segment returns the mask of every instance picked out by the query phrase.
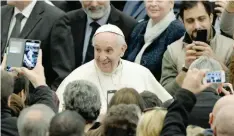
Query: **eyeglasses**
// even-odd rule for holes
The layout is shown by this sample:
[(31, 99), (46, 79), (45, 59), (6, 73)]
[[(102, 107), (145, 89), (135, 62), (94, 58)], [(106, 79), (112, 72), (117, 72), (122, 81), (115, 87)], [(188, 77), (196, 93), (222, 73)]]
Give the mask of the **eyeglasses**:
[(167, 111), (167, 108), (161, 107), (151, 107), (153, 108), (148, 108), (144, 109), (143, 113), (145, 113), (152, 110), (162, 110)]

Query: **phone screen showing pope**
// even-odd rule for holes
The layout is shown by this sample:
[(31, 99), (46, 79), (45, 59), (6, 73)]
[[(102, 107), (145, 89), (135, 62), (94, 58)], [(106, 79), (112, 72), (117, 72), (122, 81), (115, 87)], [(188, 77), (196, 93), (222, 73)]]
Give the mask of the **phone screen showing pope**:
[(25, 43), (25, 49), (24, 53), (23, 66), (29, 69), (33, 69), (36, 65), (39, 53), (40, 47), (40, 41), (36, 40), (27, 40)]

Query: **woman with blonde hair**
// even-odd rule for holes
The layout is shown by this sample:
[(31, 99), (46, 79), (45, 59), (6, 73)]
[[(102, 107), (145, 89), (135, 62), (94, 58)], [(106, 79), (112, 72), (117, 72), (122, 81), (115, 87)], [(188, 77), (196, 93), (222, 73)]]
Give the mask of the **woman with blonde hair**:
[(137, 136), (160, 136), (160, 134), (162, 130), (164, 122), (165, 116), (166, 118), (167, 111), (166, 109), (158, 107), (153, 107), (155, 108), (147, 109), (146, 108), (145, 112), (140, 119), (140, 120), (137, 127)]

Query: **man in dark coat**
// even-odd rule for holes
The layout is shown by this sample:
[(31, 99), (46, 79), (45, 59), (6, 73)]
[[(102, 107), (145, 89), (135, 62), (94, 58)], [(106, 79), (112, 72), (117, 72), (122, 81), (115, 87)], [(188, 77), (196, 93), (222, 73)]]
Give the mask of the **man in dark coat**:
[[(1, 54), (3, 55), (6, 50), (8, 46), (8, 40), (11, 38), (16, 38), (37, 40), (41, 40), (41, 48), (43, 51), (43, 65), (45, 69), (46, 80), (48, 85), (52, 87), (53, 90), (56, 90), (62, 80), (73, 70), (75, 65), (74, 60), (74, 48), (73, 41), (70, 28), (68, 24), (69, 22), (64, 12), (54, 6), (48, 4), (43, 1), (26, 0), (24, 1), (8, 1), (8, 5), (1, 7), (1, 29)], [(63, 21), (58, 19), (64, 17)], [(17, 27), (19, 29), (13, 29)]]

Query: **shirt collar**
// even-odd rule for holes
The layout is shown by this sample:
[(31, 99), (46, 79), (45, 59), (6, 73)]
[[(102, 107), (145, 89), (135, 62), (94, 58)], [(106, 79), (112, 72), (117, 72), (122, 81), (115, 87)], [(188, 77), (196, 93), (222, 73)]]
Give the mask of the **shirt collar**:
[(32, 2), (26, 7), (21, 11), (17, 8), (15, 6), (14, 11), (14, 16), (19, 13), (22, 13), (23, 14), (25, 18), (29, 18), (30, 15), (33, 9), (36, 4), (37, 0), (32, 0)]
[[(111, 8), (110, 4), (107, 9), (107, 14), (106, 14), (100, 19), (96, 21), (100, 26), (104, 25), (104, 23), (105, 25), (109, 17), (111, 9)], [(91, 18), (87, 16), (87, 21), (88, 25), (89, 25), (93, 22), (95, 21)]]
[(104, 75), (111, 76), (114, 74), (117, 74), (122, 71), (123, 67), (123, 63), (121, 58), (119, 64), (116, 69), (114, 69), (111, 73), (107, 73), (102, 71), (101, 70), (97, 65), (95, 59), (94, 61), (95, 67), (98, 71), (99, 73), (103, 73)]

